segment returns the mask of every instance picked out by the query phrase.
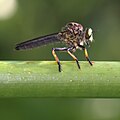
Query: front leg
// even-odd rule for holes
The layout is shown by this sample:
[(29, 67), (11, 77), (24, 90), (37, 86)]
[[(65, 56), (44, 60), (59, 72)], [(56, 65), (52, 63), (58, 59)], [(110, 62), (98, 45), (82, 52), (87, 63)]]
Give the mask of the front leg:
[(78, 46), (84, 50), (84, 52), (85, 56), (87, 61), (88, 61), (91, 66), (93, 65), (91, 61), (90, 60), (87, 50), (85, 47), (85, 46), (80, 45)]
[(85, 56), (87, 60), (91, 66), (93, 65), (91, 61), (90, 60), (89, 56), (88, 55), (87, 49), (85, 47), (84, 50)]

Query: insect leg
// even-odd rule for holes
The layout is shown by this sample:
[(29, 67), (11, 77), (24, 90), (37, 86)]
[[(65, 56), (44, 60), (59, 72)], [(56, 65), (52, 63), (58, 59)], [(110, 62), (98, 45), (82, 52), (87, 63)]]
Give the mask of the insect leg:
[(90, 60), (89, 56), (88, 55), (87, 49), (85, 47), (84, 50), (85, 56), (87, 60), (91, 66), (93, 65), (91, 61)]
[(55, 51), (67, 51), (68, 48), (52, 48), (52, 53), (58, 65), (59, 72), (61, 72), (61, 65), (59, 59), (56, 54)]
[(79, 69), (80, 69), (80, 65), (77, 58), (76, 59), (75, 55), (74, 55), (70, 52), (71, 51), (69, 50), (73, 48), (69, 48), (68, 49), (67, 51), (68, 53), (76, 62)]
[(80, 45), (78, 46), (81, 47), (84, 51), (85, 56), (87, 61), (88, 61), (91, 66), (93, 65), (91, 61), (90, 60), (87, 50), (84, 46)]

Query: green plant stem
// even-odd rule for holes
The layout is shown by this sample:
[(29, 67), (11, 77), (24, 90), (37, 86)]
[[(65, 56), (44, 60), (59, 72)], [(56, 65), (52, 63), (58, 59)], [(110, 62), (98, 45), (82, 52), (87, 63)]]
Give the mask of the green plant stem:
[(119, 98), (120, 96), (120, 62), (99, 62), (95, 61), (94, 65), (90, 67), (89, 63), (85, 62), (80, 62), (81, 68), (81, 70), (78, 69), (76, 64), (75, 61), (63, 61), (61, 62), (62, 66), (62, 73), (58, 72), (58, 67), (55, 61), (1, 61), (0, 64), (0, 97), (66, 97), (93, 98)]

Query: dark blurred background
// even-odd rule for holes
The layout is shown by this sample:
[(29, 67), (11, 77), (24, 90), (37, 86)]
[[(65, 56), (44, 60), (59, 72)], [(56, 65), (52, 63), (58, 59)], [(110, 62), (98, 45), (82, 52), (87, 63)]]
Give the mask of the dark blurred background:
[[(51, 51), (51, 47), (60, 47), (65, 45), (61, 44), (55, 44), (44, 46), (40, 48), (27, 51), (14, 51), (15, 44), (21, 42), (25, 40), (44, 35), (60, 31), (63, 26), (70, 21), (74, 21), (80, 23), (85, 27), (89, 27), (93, 28), (95, 32), (94, 35), (95, 42), (92, 43), (90, 48), (88, 49), (90, 58), (94, 60), (119, 61), (120, 59), (120, 23), (120, 0), (89, 0), (91, 1), (85, 0), (25, 0), (0, 0), (0, 59), (3, 60), (54, 60)], [(90, 120), (115, 120), (120, 119), (120, 100), (91, 99), (87, 100), (81, 99), (0, 99), (0, 119), (13, 120), (30, 119), (28, 120), (37, 119), (62, 119), (77, 120), (81, 119)], [(73, 60), (68, 54), (64, 53), (58, 53), (61, 60)], [(79, 60), (84, 60), (84, 56), (81, 50), (74, 53), (78, 56)]]

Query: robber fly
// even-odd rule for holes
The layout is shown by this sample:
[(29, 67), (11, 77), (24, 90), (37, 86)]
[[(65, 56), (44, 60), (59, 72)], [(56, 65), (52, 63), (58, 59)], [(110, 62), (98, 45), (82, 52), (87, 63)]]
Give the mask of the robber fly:
[(29, 49), (40, 46), (45, 45), (49, 43), (56, 42), (63, 42), (65, 43), (67, 47), (59, 48), (52, 48), (52, 53), (58, 65), (58, 69), (60, 73), (61, 71), (61, 65), (59, 59), (56, 54), (55, 52), (58, 51), (66, 51), (76, 62), (79, 69), (80, 69), (80, 65), (76, 56), (72, 54), (77, 50), (75, 49), (78, 49), (83, 50), (85, 54), (85, 56), (87, 60), (91, 66), (93, 65), (89, 58), (87, 50), (85, 46), (90, 46), (90, 44), (93, 40), (93, 32), (91, 28), (87, 28), (84, 30), (82, 25), (78, 23), (72, 22), (71, 22), (67, 24), (66, 23), (65, 27), (62, 28), (60, 32), (44, 36), (36, 38), (17, 44), (15, 49), (18, 50), (24, 50)]

